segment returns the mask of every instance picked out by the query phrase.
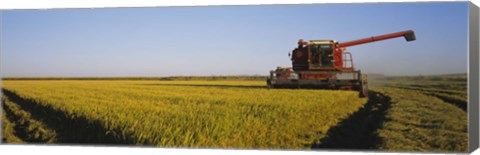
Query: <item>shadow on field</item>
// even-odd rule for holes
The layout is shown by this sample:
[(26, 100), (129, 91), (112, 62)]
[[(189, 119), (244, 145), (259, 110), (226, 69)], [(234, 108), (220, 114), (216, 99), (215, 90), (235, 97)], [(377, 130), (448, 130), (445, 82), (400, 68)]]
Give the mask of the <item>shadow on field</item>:
[[(38, 138), (30, 138), (32, 137), (28, 135), (28, 131), (26, 130), (28, 127), (30, 122), (22, 120), (23, 119), (19, 116), (14, 114), (13, 110), (9, 108), (5, 105), (1, 105), (3, 106), (3, 113), (4, 111), (7, 117), (6, 119), (10, 120), (13, 123), (15, 123), (15, 125), (13, 128), (15, 132), (15, 136), (16, 136), (24, 141), (32, 142), (34, 143), (41, 142), (45, 142)], [(2, 103), (5, 104), (5, 100), (2, 96)], [(21, 124), (16, 122), (22, 122)], [(2, 138), (5, 138), (3, 134)]]
[(224, 88), (267, 88), (267, 86), (258, 86), (240, 85), (215, 85), (197, 84), (140, 84), (138, 85), (153, 86), (181, 86), (204, 87)]
[(319, 145), (313, 145), (311, 149), (319, 149), (323, 148), (334, 149), (376, 149), (381, 140), (376, 133), (377, 129), (379, 129), (382, 125), (385, 120), (387, 111), (391, 106), (390, 98), (374, 91), (370, 91), (368, 96), (369, 98), (368, 102), (358, 111), (354, 113), (348, 118), (344, 120), (337, 125), (329, 129), (325, 138), (321, 139)]
[[(107, 133), (105, 128), (97, 121), (89, 120), (83, 117), (76, 117), (68, 116), (65, 112), (55, 109), (50, 106), (46, 106), (41, 104), (36, 101), (22, 98), (13, 92), (5, 89), (2, 89), (4, 95), (10, 99), (13, 102), (19, 105), (21, 109), (30, 113), (32, 118), (39, 121), (43, 122), (47, 127), (55, 131), (57, 136), (56, 135), (55, 143), (60, 144), (116, 144), (114, 145), (124, 144), (129, 141), (120, 140), (112, 135)], [(24, 137), (27, 135), (19, 135)]]

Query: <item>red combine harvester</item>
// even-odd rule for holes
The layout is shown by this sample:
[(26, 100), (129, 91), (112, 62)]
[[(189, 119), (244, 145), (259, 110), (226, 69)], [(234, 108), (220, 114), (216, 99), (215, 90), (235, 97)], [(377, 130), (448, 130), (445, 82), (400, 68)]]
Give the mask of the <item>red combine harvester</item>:
[(361, 98), (367, 96), (367, 79), (366, 75), (362, 75), (360, 70), (355, 70), (352, 57), (350, 53), (345, 51), (347, 47), (400, 37), (404, 36), (407, 41), (415, 41), (415, 36), (414, 31), (410, 30), (398, 32), (351, 41), (341, 43), (331, 40), (313, 40), (306, 42), (300, 39), (298, 43), (298, 47), (294, 49), (291, 57), (292, 63), (292, 67), (277, 67), (275, 71), (270, 71), (270, 75), (267, 81), (267, 85), (271, 88), (309, 88), (358, 90)]

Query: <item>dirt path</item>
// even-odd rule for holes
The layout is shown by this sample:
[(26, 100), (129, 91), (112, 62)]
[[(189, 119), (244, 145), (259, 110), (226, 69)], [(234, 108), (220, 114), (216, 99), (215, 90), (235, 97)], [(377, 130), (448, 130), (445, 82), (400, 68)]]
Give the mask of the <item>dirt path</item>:
[(381, 94), (376, 92), (370, 91), (369, 94), (369, 99), (365, 106), (358, 111), (353, 114), (348, 118), (339, 123), (339, 125), (332, 127), (328, 132), (326, 137), (320, 140), (321, 141), (320, 145), (316, 145), (312, 146), (312, 149), (319, 149), (323, 148), (328, 149), (376, 149), (377, 144), (381, 141), (377, 134), (376, 136), (376, 131), (380, 128), (385, 120), (386, 115), (387, 111), (391, 106), (390, 98)]

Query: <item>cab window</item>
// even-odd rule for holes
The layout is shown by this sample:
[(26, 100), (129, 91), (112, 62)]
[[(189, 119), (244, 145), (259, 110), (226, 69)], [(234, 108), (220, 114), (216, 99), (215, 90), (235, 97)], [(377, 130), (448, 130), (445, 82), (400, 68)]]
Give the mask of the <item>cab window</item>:
[(332, 63), (333, 57), (333, 50), (332, 45), (328, 44), (324, 45), (311, 45), (310, 47), (311, 57), (311, 63), (316, 67), (332, 67), (333, 65), (333, 61)]

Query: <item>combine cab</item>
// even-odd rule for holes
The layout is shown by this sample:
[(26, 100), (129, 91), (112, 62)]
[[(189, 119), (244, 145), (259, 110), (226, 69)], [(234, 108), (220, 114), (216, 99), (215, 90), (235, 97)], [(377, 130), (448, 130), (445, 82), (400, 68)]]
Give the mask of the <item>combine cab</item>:
[(410, 30), (400, 32), (366, 38), (342, 43), (339, 43), (332, 40), (313, 40), (306, 42), (300, 39), (298, 43), (298, 47), (294, 49), (292, 55), (291, 55), (292, 67), (277, 67), (276, 70), (270, 71), (270, 75), (267, 81), (267, 85), (271, 88), (307, 88), (330, 89), (359, 90), (359, 97), (367, 97), (368, 90), (367, 83), (368, 85), (367, 76), (362, 74), (360, 70), (355, 70), (354, 67), (352, 56), (349, 52), (346, 52), (346, 47), (400, 37), (404, 37), (408, 41), (412, 41), (416, 39), (413, 31)]

